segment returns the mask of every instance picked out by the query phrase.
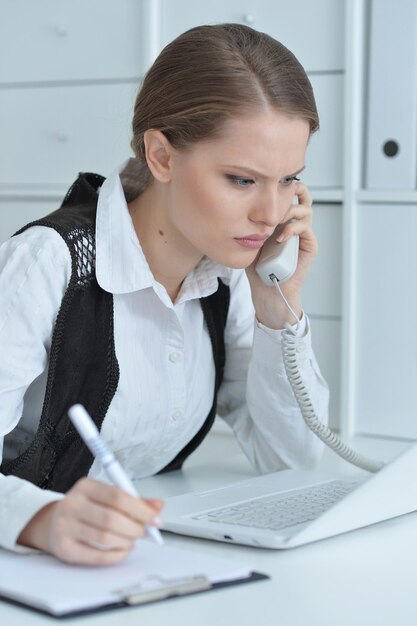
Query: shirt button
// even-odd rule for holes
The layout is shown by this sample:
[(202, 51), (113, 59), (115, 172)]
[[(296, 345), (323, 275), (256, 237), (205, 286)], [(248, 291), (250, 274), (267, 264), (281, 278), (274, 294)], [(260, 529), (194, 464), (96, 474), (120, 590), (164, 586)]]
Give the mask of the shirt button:
[(180, 410), (177, 410), (173, 412), (171, 416), (172, 421), (177, 421), (183, 414), (184, 413)]
[(181, 358), (181, 354), (178, 352), (171, 352), (169, 355), (169, 360), (173, 363), (178, 362)]

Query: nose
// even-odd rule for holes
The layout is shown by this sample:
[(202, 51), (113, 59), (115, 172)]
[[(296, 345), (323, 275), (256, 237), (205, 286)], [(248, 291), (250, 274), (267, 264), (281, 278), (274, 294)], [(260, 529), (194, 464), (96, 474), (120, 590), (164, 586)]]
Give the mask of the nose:
[(271, 228), (275, 228), (277, 224), (283, 222), (291, 204), (294, 193), (289, 190), (284, 192), (276, 189), (273, 191), (266, 192), (256, 198), (249, 215), (249, 219), (254, 222), (263, 224)]

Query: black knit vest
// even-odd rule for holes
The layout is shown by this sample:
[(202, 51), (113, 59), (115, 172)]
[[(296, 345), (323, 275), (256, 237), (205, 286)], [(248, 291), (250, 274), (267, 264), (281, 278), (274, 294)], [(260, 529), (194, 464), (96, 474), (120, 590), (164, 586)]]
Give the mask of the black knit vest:
[[(95, 225), (98, 191), (105, 178), (94, 174), (81, 174), (69, 190), (60, 208), (46, 217), (25, 226), (16, 235), (32, 226), (39, 225), (51, 227), (61, 235), (69, 249), (72, 261), (71, 278), (60, 307), (53, 332), (45, 397), (38, 429), (33, 441), (25, 451), (15, 459), (3, 462), (0, 471), (26, 479), (42, 488), (65, 492), (80, 478), (87, 475), (94, 459), (68, 419), (67, 410), (73, 404), (79, 402), (86, 406), (99, 430), (118, 385), (119, 372), (114, 343), (113, 296), (98, 285), (95, 274)], [(213, 405), (202, 427), (185, 447), (161, 472), (180, 469), (184, 461), (200, 444), (212, 426), (215, 417), (217, 393), (223, 377), (225, 359), (224, 332), (229, 305), (230, 289), (219, 280), (219, 286), (216, 292), (200, 300), (212, 346), (216, 371)]]

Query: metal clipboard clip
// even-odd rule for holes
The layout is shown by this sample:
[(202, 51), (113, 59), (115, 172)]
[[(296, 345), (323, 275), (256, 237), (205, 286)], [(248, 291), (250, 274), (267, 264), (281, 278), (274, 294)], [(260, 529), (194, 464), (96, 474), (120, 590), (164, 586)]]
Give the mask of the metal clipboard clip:
[(117, 590), (116, 593), (129, 605), (137, 605), (165, 599), (170, 597), (186, 595), (211, 589), (212, 585), (205, 576), (197, 576), (168, 579), (157, 576), (148, 576), (140, 583), (131, 587)]

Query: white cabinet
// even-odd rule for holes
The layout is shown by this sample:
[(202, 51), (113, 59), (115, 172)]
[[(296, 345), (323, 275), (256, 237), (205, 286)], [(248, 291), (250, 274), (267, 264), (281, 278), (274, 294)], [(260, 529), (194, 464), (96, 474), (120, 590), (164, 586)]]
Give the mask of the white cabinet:
[(2, 182), (15, 187), (31, 185), (34, 190), (37, 186), (45, 189), (59, 185), (63, 193), (81, 171), (94, 171), (107, 176), (125, 159), (130, 156), (131, 122), (133, 107), (137, 87), (136, 83), (73, 86), (73, 85), (5, 90), (1, 93), (0, 106), (0, 169)]
[(188, 0), (160, 0), (159, 5), (161, 41), (163, 46), (184, 31), (196, 25), (226, 22), (242, 23), (269, 34), (283, 43), (294, 53), (303, 65), (307, 72), (341, 71), (344, 66), (344, 0), (298, 0), (295, 5), (285, 0), (243, 0), (212, 0), (207, 3), (195, 2)]
[(323, 372), (330, 384), (332, 423), (337, 426), (339, 417), (341, 328), (343, 323), (341, 274), (344, 125), (345, 69), (345, 0), (301, 0), (295, 5), (279, 0), (193, 2), (188, 0), (45, 0), (0, 0), (0, 149), (0, 242), (25, 223), (43, 215), (57, 207), (67, 188), (80, 171), (95, 171), (106, 176), (130, 154), (131, 116), (140, 77), (158, 51), (180, 33), (198, 24), (222, 22), (237, 22), (247, 24), (276, 38), (294, 52), (309, 74), (317, 100), (322, 129), (311, 140), (303, 179), (311, 187), (315, 205), (315, 226), (320, 244), (320, 252), (304, 292), (304, 304), (312, 322), (315, 350)]
[[(54, 209), (79, 170), (95, 170), (107, 176), (130, 152), (130, 123), (138, 80), (157, 52), (180, 33), (200, 23), (239, 22), (268, 33), (289, 47), (303, 64), (312, 82), (320, 114), (321, 130), (311, 139), (303, 179), (311, 188), (315, 212), (314, 223), (321, 248), (303, 293), (303, 303), (312, 323), (314, 350), (331, 390), (332, 426), (341, 425), (344, 434), (365, 433), (388, 436), (417, 437), (417, 418), (413, 389), (417, 374), (417, 294), (415, 274), (417, 255), (413, 234), (417, 231), (417, 190), (364, 189), (367, 125), (374, 111), (369, 111), (369, 40), (372, 0), (300, 0), (295, 5), (281, 0), (214, 0), (208, 3), (181, 0), (53, 0), (0, 0), (0, 241), (27, 222)], [(403, 85), (417, 89), (415, 74), (407, 72), (408, 60), (398, 63), (398, 72), (404, 71)], [(392, 0), (391, 11), (396, 11), (399, 4)]]
[(80, 171), (95, 171), (107, 175), (123, 160), (132, 155), (130, 146), (132, 110), (140, 76), (144, 73), (148, 58), (145, 47), (144, 4), (143, 0), (109, 0), (104, 3), (99, 0), (40, 0), (33, 3), (26, 0), (0, 0), (0, 168), (0, 197), (35, 199), (52, 195), (57, 202)]
[(135, 0), (59, 0), (37, 0), (33, 2), (26, 0), (0, 0), (0, 83), (23, 83), (84, 80), (94, 81), (112, 78), (124, 79), (138, 77), (142, 74), (146, 56), (141, 46), (144, 39), (140, 34), (143, 27), (141, 11), (142, 2)]
[[(381, 72), (390, 46), (393, 54), (401, 53), (395, 64), (395, 78), (403, 89), (417, 93), (417, 76), (410, 69), (407, 41), (404, 20), (410, 19), (414, 25), (412, 12), (403, 14), (403, 19), (397, 19), (398, 11), (406, 8), (394, 0), (353, 0), (347, 4), (345, 110), (344, 190), (345, 204), (343, 227), (344, 250), (342, 312), (343, 316), (342, 349), (341, 422), (345, 435), (366, 434), (410, 438), (417, 437), (417, 411), (414, 390), (417, 378), (417, 333), (415, 321), (417, 314), (417, 281), (415, 277), (417, 254), (414, 240), (417, 227), (417, 192), (401, 184), (395, 189), (394, 178), (386, 182), (388, 171), (381, 159), (377, 178), (383, 182), (375, 189), (366, 189), (366, 157), (371, 147), (366, 140), (375, 142), (375, 135), (369, 131), (376, 119), (397, 122), (408, 130), (407, 139), (414, 143), (414, 151), (417, 151), (416, 137), (412, 130), (415, 111), (410, 119), (394, 105), (403, 94), (390, 89), (391, 73), (385, 73), (386, 87), (376, 95), (374, 81), (369, 78), (375, 72)], [(374, 41), (371, 47), (372, 20), (377, 16), (383, 20), (389, 37), (381, 38), (380, 53)], [(371, 148), (382, 150), (381, 140), (377, 140)], [(384, 117), (379, 109), (383, 97)]]

